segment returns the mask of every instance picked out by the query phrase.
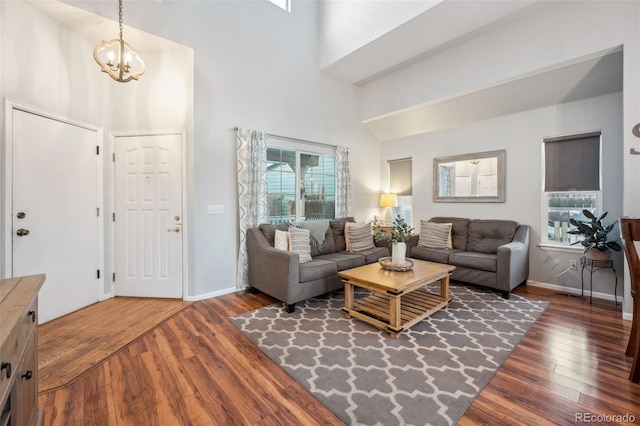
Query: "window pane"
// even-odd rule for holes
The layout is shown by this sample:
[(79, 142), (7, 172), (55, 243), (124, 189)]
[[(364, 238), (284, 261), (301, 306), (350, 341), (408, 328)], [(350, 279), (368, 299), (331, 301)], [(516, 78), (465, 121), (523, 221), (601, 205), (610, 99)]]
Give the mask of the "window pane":
[(284, 223), (295, 220), (295, 202), (296, 190), (295, 162), (296, 160), (295, 151), (289, 151), (276, 148), (267, 148), (267, 154), (268, 214), (270, 223)]
[(335, 217), (335, 159), (330, 157), (306, 154), (301, 154), (301, 182), (303, 182), (303, 197), (302, 201), (304, 206), (303, 218), (307, 220), (312, 220), (331, 219)]
[(576, 228), (569, 223), (571, 218), (579, 220), (587, 220), (582, 211), (586, 209), (595, 214), (597, 209), (598, 193), (594, 192), (561, 192), (559, 193), (548, 193), (547, 236), (549, 242), (564, 244), (570, 244), (579, 240), (580, 236), (568, 234), (568, 231)]
[[(304, 220), (334, 219), (335, 215), (335, 161), (333, 157), (298, 152), (293, 150), (271, 147), (267, 149), (268, 206), (269, 223), (286, 223)], [(298, 181), (300, 190), (295, 189)]]

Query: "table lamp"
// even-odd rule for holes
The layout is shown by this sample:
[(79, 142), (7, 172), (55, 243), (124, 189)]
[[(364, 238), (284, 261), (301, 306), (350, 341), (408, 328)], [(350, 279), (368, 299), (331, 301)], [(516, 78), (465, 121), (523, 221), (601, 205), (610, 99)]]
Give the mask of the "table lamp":
[(393, 222), (392, 207), (397, 207), (397, 194), (390, 194), (382, 193), (380, 197), (380, 207), (385, 207), (384, 224), (387, 225), (391, 225)]

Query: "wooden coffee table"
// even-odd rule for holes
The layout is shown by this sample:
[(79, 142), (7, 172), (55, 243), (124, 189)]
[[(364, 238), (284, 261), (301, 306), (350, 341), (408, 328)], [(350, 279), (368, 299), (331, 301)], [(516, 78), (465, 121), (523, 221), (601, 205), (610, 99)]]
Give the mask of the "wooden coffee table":
[[(371, 264), (339, 272), (338, 275), (342, 278), (345, 285), (345, 305), (343, 309), (347, 317), (354, 317), (387, 331), (396, 339), (402, 332), (437, 311), (448, 306), (449, 300), (449, 277), (455, 266), (419, 260), (411, 259), (414, 263), (413, 270), (400, 272), (383, 269), (379, 263)], [(356, 286), (372, 291), (371, 295), (356, 300), (354, 296)], [(425, 286), (436, 281), (440, 282), (440, 293), (436, 294), (428, 291)]]

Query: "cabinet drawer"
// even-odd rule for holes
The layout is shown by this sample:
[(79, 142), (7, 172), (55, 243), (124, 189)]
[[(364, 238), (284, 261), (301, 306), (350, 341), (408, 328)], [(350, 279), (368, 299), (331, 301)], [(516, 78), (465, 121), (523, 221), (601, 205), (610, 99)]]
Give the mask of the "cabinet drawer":
[[(15, 327), (9, 331), (7, 338), (0, 354), (0, 361), (4, 367), (0, 372), (0, 402), (4, 402), (10, 390), (9, 388), (14, 381), (14, 376), (18, 374), (18, 363), (23, 355), (27, 343), (37, 327), (37, 298), (35, 298), (23, 311)], [(8, 370), (11, 369), (11, 377), (7, 377)]]

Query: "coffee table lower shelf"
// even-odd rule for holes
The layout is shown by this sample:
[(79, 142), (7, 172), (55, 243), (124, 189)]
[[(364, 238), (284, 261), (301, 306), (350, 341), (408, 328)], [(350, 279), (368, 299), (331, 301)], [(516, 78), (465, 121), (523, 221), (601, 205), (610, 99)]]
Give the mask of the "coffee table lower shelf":
[[(439, 310), (448, 306), (449, 301), (436, 294), (429, 292), (425, 288), (421, 288), (408, 293), (403, 294), (402, 297), (375, 293), (360, 299), (355, 300), (353, 309), (343, 308), (347, 316), (353, 317), (368, 323), (389, 332), (392, 337), (398, 337), (401, 332), (428, 317)], [(399, 326), (393, 326), (390, 321), (394, 314), (394, 306), (393, 305), (395, 297), (398, 297), (400, 304), (399, 308), (400, 316), (400, 322)]]

